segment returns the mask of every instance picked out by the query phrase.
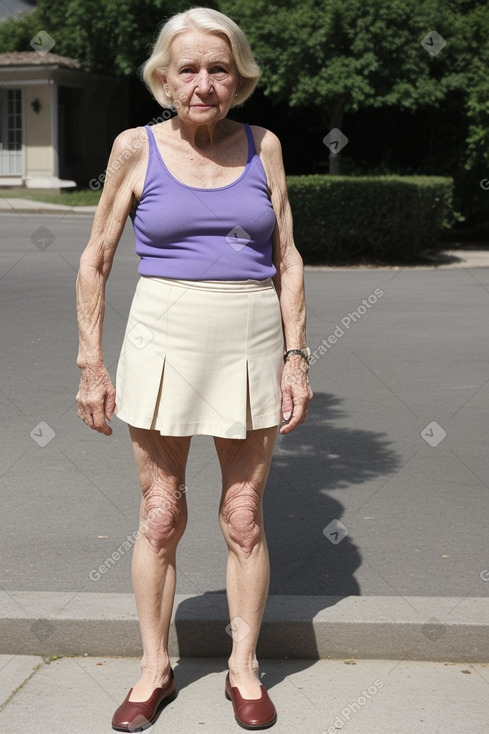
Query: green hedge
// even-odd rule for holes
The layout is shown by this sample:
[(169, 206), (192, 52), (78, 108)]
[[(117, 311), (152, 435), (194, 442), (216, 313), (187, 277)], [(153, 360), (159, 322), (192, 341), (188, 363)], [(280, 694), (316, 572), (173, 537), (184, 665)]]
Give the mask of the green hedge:
[(452, 209), (453, 179), (445, 177), (423, 176), (383, 176), (361, 177), (316, 175), (288, 176), (289, 194), (294, 221), (294, 233), (297, 246), (306, 264), (405, 261), (413, 261), (421, 251), (436, 246), (443, 229), (450, 226), (455, 216)]

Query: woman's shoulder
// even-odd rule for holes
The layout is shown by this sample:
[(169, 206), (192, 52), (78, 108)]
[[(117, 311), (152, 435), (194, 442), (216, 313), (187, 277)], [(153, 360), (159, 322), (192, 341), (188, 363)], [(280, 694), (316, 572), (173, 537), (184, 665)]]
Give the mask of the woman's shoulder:
[(263, 154), (267, 157), (275, 157), (277, 154), (281, 156), (282, 147), (281, 146), (280, 140), (277, 135), (268, 129), (257, 125), (249, 125), (255, 142), (255, 146), (259, 155)]
[(112, 154), (117, 156), (122, 155), (124, 159), (128, 160), (129, 158), (138, 157), (137, 155), (146, 144), (148, 137), (146, 128), (141, 126), (140, 127), (130, 128), (119, 133), (114, 140), (112, 150)]
[(256, 151), (265, 169), (269, 180), (273, 177), (273, 172), (279, 170), (283, 164), (282, 149), (280, 141), (277, 135), (266, 128), (260, 126), (250, 125), (255, 145)]

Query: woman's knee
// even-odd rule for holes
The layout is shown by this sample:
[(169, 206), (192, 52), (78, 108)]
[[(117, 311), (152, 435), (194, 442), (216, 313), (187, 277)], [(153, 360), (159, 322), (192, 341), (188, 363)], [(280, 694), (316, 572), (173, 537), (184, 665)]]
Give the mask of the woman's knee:
[(222, 528), (227, 541), (231, 543), (241, 553), (247, 558), (251, 554), (254, 548), (261, 539), (263, 530), (262, 519), (261, 497), (250, 484), (244, 484), (227, 490), (220, 509), (220, 519)]
[(170, 545), (176, 544), (184, 532), (187, 519), (185, 489), (184, 485), (173, 482), (165, 482), (160, 479), (151, 481), (143, 490), (143, 494), (141, 514), (140, 531), (152, 550), (157, 553)]
[(167, 547), (176, 546), (185, 529), (187, 517), (185, 475), (186, 462), (190, 445), (190, 437), (163, 437), (156, 431), (136, 428), (130, 425), (130, 431), (142, 494), (140, 531), (142, 536), (152, 550), (158, 552)]

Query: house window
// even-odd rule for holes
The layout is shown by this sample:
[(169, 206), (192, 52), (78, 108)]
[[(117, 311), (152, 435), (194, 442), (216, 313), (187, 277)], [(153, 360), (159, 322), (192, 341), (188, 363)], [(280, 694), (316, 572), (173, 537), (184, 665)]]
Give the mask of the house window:
[(22, 138), (23, 134), (22, 125), (22, 93), (21, 89), (4, 89), (0, 91), (0, 175), (23, 175), (23, 151)]

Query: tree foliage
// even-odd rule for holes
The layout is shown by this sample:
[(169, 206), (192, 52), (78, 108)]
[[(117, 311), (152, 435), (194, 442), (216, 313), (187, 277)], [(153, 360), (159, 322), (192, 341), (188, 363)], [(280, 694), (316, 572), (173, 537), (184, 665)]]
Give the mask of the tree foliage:
[[(485, 1), (475, 0), (279, 0), (221, 0), (219, 7), (243, 27), (263, 67), (262, 86), (265, 94), (275, 101), (286, 101), (292, 107), (316, 105), (329, 128), (341, 127), (344, 114), (366, 109), (392, 107), (411, 112), (424, 108), (441, 108), (453, 92), (463, 92), (471, 125), (468, 143), (472, 160), (483, 155), (489, 160), (489, 146), (482, 147), (482, 141), (489, 142), (489, 83), (487, 75), (489, 56), (489, 7)], [(433, 55), (420, 42), (434, 30), (446, 41), (446, 46)]]
[(188, 0), (38, 0), (36, 10), (18, 20), (10, 20), (0, 26), (0, 51), (31, 51), (29, 41), (39, 30), (45, 30), (56, 42), (53, 53), (78, 59), (84, 70), (118, 76), (131, 75), (148, 57), (158, 29), (167, 18), (189, 7)]
[(458, 61), (461, 72), (465, 69), (466, 107), (468, 122), (467, 153), (466, 169), (489, 167), (489, 78), (488, 74), (489, 62), (489, 5), (484, 2), (475, 6), (459, 17), (460, 51)]
[(452, 16), (449, 6), (454, 3), (429, 0), (295, 0), (282, 1), (256, 0), (252, 5), (245, 0), (223, 0), (219, 5), (244, 27), (263, 65), (265, 92), (276, 101), (287, 98), (291, 106), (319, 104), (330, 112), (337, 107), (351, 112), (367, 106), (397, 105), (405, 109), (415, 109), (418, 105), (438, 103), (456, 82), (447, 72), (442, 53), (432, 58), (420, 45), (421, 40), (435, 28), (443, 37), (450, 36)]
[[(461, 101), (467, 122), (466, 167), (489, 166), (489, 6), (486, 0), (217, 0), (213, 2), (205, 1), (206, 6), (217, 7), (238, 22), (249, 37), (253, 49), (263, 67), (261, 89), (272, 102), (285, 102), (293, 108), (317, 108), (325, 127), (341, 127), (344, 114), (376, 108), (394, 108), (410, 112), (433, 108), (441, 110)], [(78, 59), (85, 70), (123, 77), (133, 75), (148, 56), (159, 26), (170, 16), (191, 6), (190, 0), (38, 0), (36, 9), (20, 18), (0, 22), (0, 51), (31, 51), (30, 40), (41, 30), (47, 31), (56, 42), (53, 52)], [(431, 56), (421, 45), (421, 39), (436, 30), (446, 41), (446, 47)]]
[(20, 51), (32, 51), (30, 41), (42, 27), (39, 20), (39, 14), (36, 9), (29, 13), (23, 14), (17, 17), (8, 18), (0, 23), (0, 53)]

